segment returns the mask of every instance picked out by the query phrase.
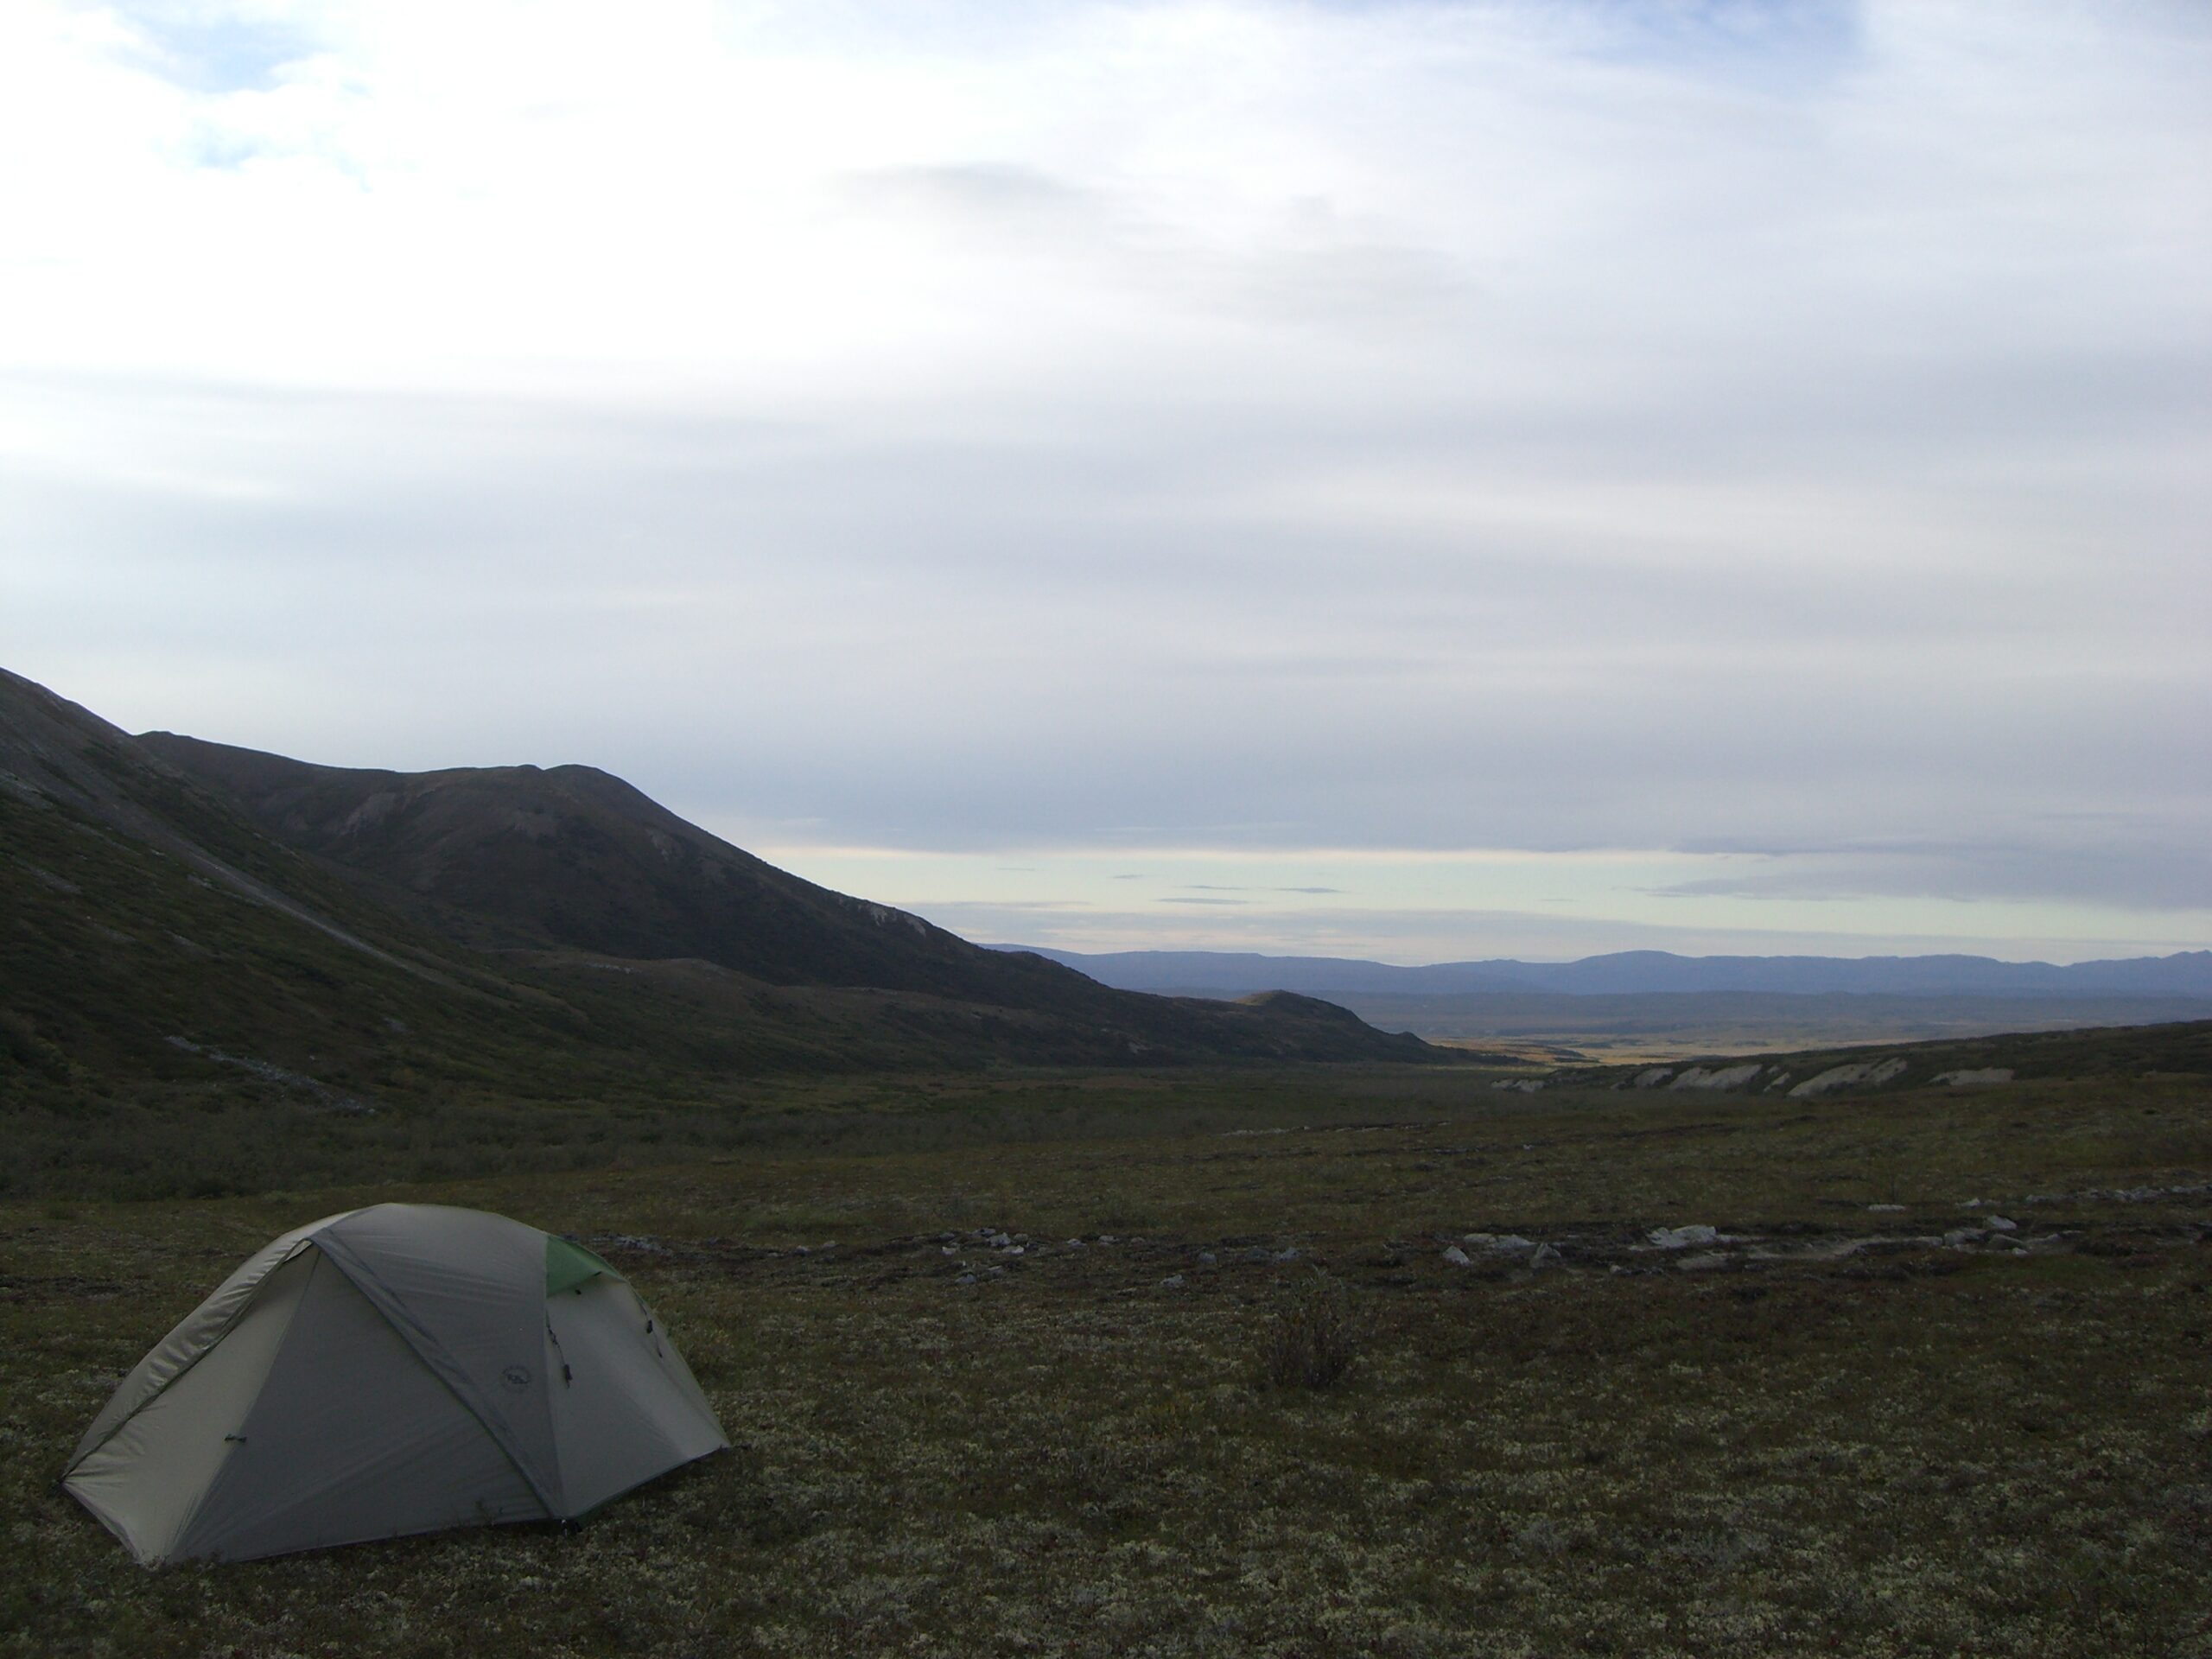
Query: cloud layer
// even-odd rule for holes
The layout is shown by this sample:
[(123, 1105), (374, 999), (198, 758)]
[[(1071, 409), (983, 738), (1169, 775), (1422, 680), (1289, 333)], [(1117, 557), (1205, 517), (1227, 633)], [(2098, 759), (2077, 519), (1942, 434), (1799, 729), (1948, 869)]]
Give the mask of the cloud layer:
[(116, 717), (354, 764), (591, 760), (746, 841), (915, 849), (1595, 849), (1759, 855), (1672, 883), (1686, 928), (1717, 899), (1826, 904), (1839, 933), (1916, 931), (1910, 904), (2094, 907), (2098, 938), (2202, 939), (2212, 926), (2212, 25), (2182, 4), (918, 6), (49, 6), (32, 0), (0, 18), (0, 308), (40, 326), (0, 332), (0, 638), (8, 663)]

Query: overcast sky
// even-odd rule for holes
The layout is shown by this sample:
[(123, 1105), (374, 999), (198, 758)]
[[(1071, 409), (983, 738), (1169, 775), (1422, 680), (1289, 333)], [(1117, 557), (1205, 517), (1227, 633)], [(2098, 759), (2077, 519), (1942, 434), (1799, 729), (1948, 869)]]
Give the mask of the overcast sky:
[(592, 762), (777, 862), (982, 938), (1091, 948), (1205, 945), (1427, 960), (1625, 948), (1880, 952), (1959, 948), (2065, 959), (2212, 945), (2212, 10), (2184, 3), (1554, 0), (1459, 4), (423, 3), (60, 5), (0, 5), (0, 661), (113, 718), (349, 766)]

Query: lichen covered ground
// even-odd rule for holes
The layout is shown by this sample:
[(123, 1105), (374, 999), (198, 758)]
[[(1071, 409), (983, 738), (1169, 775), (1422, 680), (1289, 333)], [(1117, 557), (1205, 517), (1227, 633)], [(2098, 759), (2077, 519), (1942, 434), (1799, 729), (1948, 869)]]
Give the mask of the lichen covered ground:
[[(1804, 1102), (1511, 1097), (1440, 1076), (1378, 1125), (1371, 1109), (1287, 1122), (1255, 1101), (1253, 1133), (1192, 1132), (1163, 1101), (1159, 1131), (903, 1152), (760, 1150), (686, 1166), (138, 1205), (39, 1200), (0, 1211), (0, 1655), (2212, 1655), (2212, 1097), (2202, 1080), (2107, 1080)], [(383, 1197), (480, 1205), (584, 1238), (628, 1271), (683, 1347), (737, 1448), (616, 1502), (583, 1527), (462, 1532), (238, 1566), (143, 1570), (53, 1484), (73, 1443), (124, 1370), (241, 1256), (285, 1226)], [(1271, 1387), (1261, 1364), (1275, 1319), (1322, 1275), (1343, 1287), (1358, 1360), (1340, 1388)], [(1542, 1268), (1469, 1232), (1553, 1245)], [(1698, 1225), (1719, 1238), (1662, 1249), (1651, 1230)]]

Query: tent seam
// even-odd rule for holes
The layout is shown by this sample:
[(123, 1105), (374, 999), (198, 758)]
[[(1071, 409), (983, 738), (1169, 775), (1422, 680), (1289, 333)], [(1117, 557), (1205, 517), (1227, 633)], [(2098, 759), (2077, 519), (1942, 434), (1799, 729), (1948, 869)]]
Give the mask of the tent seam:
[[(202, 1486), (198, 1497), (186, 1512), (174, 1532), (172, 1544), (180, 1547), (190, 1534), (194, 1525), (213, 1496), (222, 1487), (232, 1460), (227, 1455), (214, 1473)], [(262, 1374), (261, 1385), (264, 1387), (291, 1338), (293, 1325), (289, 1322), (270, 1356), (268, 1369)], [(308, 1282), (302, 1286), (299, 1300), (294, 1309), (294, 1319), (312, 1286), (314, 1274), (329, 1256), (317, 1246), (318, 1261), (309, 1267)], [(260, 1403), (260, 1391), (257, 1388), (238, 1424), (241, 1429)], [(292, 1260), (298, 1252), (287, 1254), (286, 1262)], [(216, 1344), (210, 1343), (208, 1351), (212, 1351)], [(315, 1241), (302, 1241), (302, 1247)], [(226, 1337), (230, 1327), (226, 1326), (224, 1333)], [(231, 1438), (244, 1439), (243, 1435)]]
[(321, 1249), (319, 1234), (301, 1240), (253, 1281), (252, 1287), (232, 1314), (197, 1352), (102, 1435), (99, 1440), (79, 1449), (65, 1467), (60, 1479), (66, 1484), (85, 1460), (103, 1448), (130, 1423), (162, 1397), (219, 1345), (257, 1301), (262, 1287), (274, 1274), (310, 1248)]
[(470, 1395), (475, 1391), (472, 1382), (467, 1392), (455, 1383), (454, 1373), (466, 1376), (441, 1343), (407, 1314), (397, 1297), (341, 1239), (323, 1243), (323, 1252), (470, 1415), (476, 1420), (531, 1491), (551, 1519), (563, 1519), (563, 1507), (538, 1480), (514, 1446), (512, 1428), (496, 1413), (489, 1413)]

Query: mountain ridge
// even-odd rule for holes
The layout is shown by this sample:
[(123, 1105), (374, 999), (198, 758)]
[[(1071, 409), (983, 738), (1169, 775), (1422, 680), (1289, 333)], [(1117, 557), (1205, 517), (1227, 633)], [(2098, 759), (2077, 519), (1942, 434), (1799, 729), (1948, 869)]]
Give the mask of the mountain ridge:
[[(17, 1119), (10, 1149), (23, 1165), (128, 1156), (157, 1192), (166, 1167), (189, 1168), (208, 1112), (276, 1113), (286, 1135), (325, 1135), (330, 1112), (358, 1107), (397, 1134), (415, 1115), (482, 1109), (500, 1136), (533, 1133), (503, 1124), (516, 1108), (573, 1105), (661, 1112), (672, 1102), (742, 1109), (751, 1078), (1033, 1067), (1452, 1060), (1415, 1038), (1376, 1031), (1344, 1009), (1300, 996), (1228, 1002), (1122, 993), (1043, 958), (988, 951), (892, 908), (814, 887), (686, 823), (620, 780), (590, 768), (515, 768), (423, 774), (353, 772), (166, 735), (142, 741), (45, 687), (0, 670), (0, 1103), (48, 1116)], [(127, 1138), (84, 1128), (120, 1114), (140, 1123)]]

